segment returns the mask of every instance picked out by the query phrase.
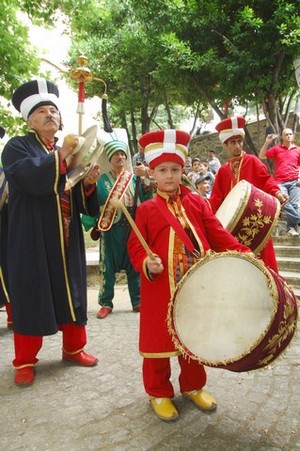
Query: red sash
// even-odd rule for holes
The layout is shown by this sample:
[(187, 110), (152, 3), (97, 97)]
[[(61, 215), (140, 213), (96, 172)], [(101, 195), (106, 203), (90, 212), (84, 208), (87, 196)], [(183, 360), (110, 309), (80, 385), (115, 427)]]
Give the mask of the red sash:
[(188, 250), (193, 253), (195, 252), (195, 247), (192, 241), (185, 231), (181, 224), (180, 223), (168, 208), (166, 202), (163, 198), (158, 195), (156, 195), (154, 199), (157, 203), (159, 203), (160, 210), (173, 229), (180, 239), (181, 239)]

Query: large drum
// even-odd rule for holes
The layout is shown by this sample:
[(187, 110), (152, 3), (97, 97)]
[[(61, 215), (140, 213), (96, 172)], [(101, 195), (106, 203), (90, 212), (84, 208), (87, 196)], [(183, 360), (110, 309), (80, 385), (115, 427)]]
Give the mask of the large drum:
[(241, 180), (228, 194), (215, 214), (225, 229), (227, 230), (242, 243), (248, 246), (257, 255), (265, 245), (273, 231), (277, 223), (280, 213), (281, 206), (279, 201), (274, 197), (264, 192), (245, 180)]
[(177, 286), (169, 307), (168, 320), (168, 327), (177, 349), (189, 358), (195, 359), (205, 365), (239, 372), (252, 370), (264, 367), (277, 358), (290, 342), (296, 329), (297, 315), (297, 299), (285, 280), (251, 255), (233, 252), (211, 254), (192, 266)]

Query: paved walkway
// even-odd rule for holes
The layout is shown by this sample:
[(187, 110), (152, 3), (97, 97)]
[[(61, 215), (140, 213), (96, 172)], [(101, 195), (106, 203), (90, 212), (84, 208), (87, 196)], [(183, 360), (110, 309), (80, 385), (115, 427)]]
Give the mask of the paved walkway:
[(212, 451), (235, 450), (245, 451), (252, 450), (272, 451), (283, 450), (300, 450), (300, 338), (296, 336), (284, 355), (269, 368), (258, 371), (237, 374), (224, 370), (208, 368), (208, 381), (207, 388), (217, 399), (219, 404), (216, 412), (208, 414), (200, 412), (187, 400), (183, 400), (179, 394), (177, 382), (178, 368), (175, 359), (173, 379), (176, 390), (175, 402), (180, 412), (180, 418), (172, 424), (164, 423), (154, 416), (144, 393), (141, 378), (141, 360), (137, 348), (139, 314), (132, 313), (126, 286), (117, 286), (114, 313), (104, 320), (98, 320), (94, 317), (98, 309), (96, 289), (89, 289), (88, 352), (94, 353), (100, 357), (99, 366), (92, 368), (82, 368), (61, 362), (61, 334), (45, 338), (43, 347), (39, 355), (40, 361), (37, 367), (36, 380), (33, 386), (24, 389), (14, 386), (11, 362), (13, 353), (12, 333), (5, 329), (6, 319), (4, 310), (0, 309), (0, 336), (1, 348), (0, 371), (0, 449), (8, 451), (64, 451), (98, 450), (113, 451), (208, 450)]

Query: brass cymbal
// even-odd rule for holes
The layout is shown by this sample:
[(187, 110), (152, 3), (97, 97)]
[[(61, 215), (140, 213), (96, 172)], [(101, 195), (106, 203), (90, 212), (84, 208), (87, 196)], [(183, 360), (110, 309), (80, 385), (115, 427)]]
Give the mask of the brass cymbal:
[(103, 150), (103, 146), (96, 140), (98, 129), (96, 124), (85, 131), (82, 135), (84, 139), (80, 147), (76, 153), (69, 156), (66, 160), (68, 168), (67, 177), (66, 188), (69, 189), (79, 182), (83, 178), (85, 177), (92, 168), (97, 162)]

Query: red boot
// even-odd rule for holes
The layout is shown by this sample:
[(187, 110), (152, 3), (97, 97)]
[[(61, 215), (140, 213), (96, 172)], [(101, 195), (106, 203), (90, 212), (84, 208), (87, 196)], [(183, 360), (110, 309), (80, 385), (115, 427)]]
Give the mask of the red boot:
[(25, 366), (27, 367), (17, 368), (16, 367), (15, 372), (14, 381), (16, 385), (25, 387), (33, 384), (34, 383), (35, 375), (35, 371), (33, 366)]
[(103, 319), (107, 317), (108, 315), (112, 313), (112, 309), (111, 309), (107, 307), (102, 307), (98, 312), (96, 316), (99, 319)]
[(69, 353), (63, 350), (63, 355), (62, 357), (64, 361), (70, 361), (76, 363), (81, 366), (84, 366), (89, 367), (96, 366), (99, 360), (95, 357), (89, 354), (82, 350), (82, 351), (75, 353)]

